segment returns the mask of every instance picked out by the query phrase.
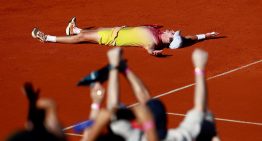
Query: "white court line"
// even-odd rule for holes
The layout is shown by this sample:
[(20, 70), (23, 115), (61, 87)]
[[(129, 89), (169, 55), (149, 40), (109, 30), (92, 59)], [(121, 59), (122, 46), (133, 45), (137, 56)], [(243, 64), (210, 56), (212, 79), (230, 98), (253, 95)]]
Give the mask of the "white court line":
[(68, 133), (64, 133), (65, 135), (76, 136), (82, 137), (84, 135), (80, 134)]
[[(73, 125), (68, 127), (67, 127), (63, 129), (63, 131), (71, 129), (75, 127), (77, 125)], [(78, 125), (79, 125), (79, 124), (78, 123)]]
[[(218, 74), (214, 76), (209, 77), (205, 80), (210, 80), (215, 78), (223, 76), (234, 72), (248, 67), (259, 63), (262, 62), (262, 60), (258, 60), (258, 61), (253, 62), (243, 66), (238, 67), (234, 69), (227, 71), (223, 73)], [(157, 98), (177, 92), (187, 88), (191, 87), (195, 85), (195, 83), (193, 83), (188, 85), (175, 89), (174, 89), (168, 92), (160, 94), (152, 98)], [(74, 125), (67, 127), (63, 129), (64, 131), (70, 129), (74, 128), (76, 126)], [(128, 106), (128, 108), (132, 107), (138, 104), (139, 103), (135, 103), (133, 104)]]
[[(258, 60), (258, 61), (253, 62), (243, 66), (238, 67), (234, 69), (227, 71), (223, 73), (218, 74), (214, 76), (209, 77), (205, 80), (210, 80), (215, 78), (223, 76), (234, 72), (248, 67), (259, 63), (262, 62), (262, 60)], [(153, 97), (154, 98), (158, 98), (163, 96), (168, 95), (172, 93), (174, 93), (187, 88), (194, 86), (197, 83), (193, 83), (176, 89), (174, 89), (168, 92), (164, 93), (158, 95)], [(138, 104), (139, 103), (135, 103), (135, 104), (130, 105), (127, 107), (132, 107)]]
[[(250, 124), (262, 126), (262, 123), (252, 122), (245, 121), (235, 120), (229, 119), (219, 118), (215, 118), (215, 120), (222, 121), (231, 122), (245, 124)], [(166, 113), (169, 115), (177, 116), (181, 116), (185, 117), (186, 115), (185, 114), (173, 113)]]

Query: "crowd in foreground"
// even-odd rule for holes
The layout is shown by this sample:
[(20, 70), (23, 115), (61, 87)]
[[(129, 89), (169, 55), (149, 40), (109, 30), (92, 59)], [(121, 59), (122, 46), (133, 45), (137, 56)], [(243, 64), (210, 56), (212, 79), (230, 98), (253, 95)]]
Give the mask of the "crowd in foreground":
[[(186, 116), (177, 128), (167, 128), (167, 118), (165, 105), (161, 100), (151, 98), (148, 90), (139, 77), (131, 70), (123, 56), (123, 52), (120, 47), (116, 47), (109, 50), (107, 54), (109, 64), (97, 71), (93, 72), (78, 83), (79, 86), (84, 85), (90, 86), (90, 94), (92, 102), (89, 117), (89, 125), (81, 131), (83, 135), (80, 141), (196, 141), (220, 141), (217, 133), (213, 115), (208, 108), (205, 74), (205, 68), (208, 58), (208, 53), (200, 49), (196, 49), (192, 54), (192, 60), (194, 65), (195, 81), (194, 103), (192, 108), (188, 111)], [(65, 141), (66, 137), (64, 133), (57, 117), (55, 102), (47, 98), (40, 98), (39, 94), (39, 90), (35, 89), (31, 83), (25, 83), (23, 89), (29, 102), (28, 117), (26, 124), (26, 128), (13, 134), (8, 137), (7, 141)], [(120, 93), (119, 88), (119, 76), (120, 74), (125, 76), (130, 85), (139, 104), (130, 108), (124, 106), (119, 100)], [(106, 106), (101, 108), (101, 104), (104, 98), (106, 98)], [(108, 80), (107, 91), (103, 86), (103, 82)]]

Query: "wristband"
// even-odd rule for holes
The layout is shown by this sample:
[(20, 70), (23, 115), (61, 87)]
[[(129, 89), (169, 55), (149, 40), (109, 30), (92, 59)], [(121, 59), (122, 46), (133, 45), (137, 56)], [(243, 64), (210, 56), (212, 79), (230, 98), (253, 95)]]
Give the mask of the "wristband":
[(204, 34), (199, 34), (197, 35), (196, 35), (198, 40), (201, 40), (206, 38), (206, 35)]
[(100, 109), (100, 105), (97, 103), (92, 103), (91, 105), (91, 109), (94, 110), (99, 110)]
[(153, 128), (154, 126), (154, 124), (152, 120), (148, 121), (147, 121), (142, 124), (142, 127), (143, 131), (146, 131)]
[(194, 72), (195, 72), (196, 75), (204, 75), (205, 73), (205, 71), (199, 68), (195, 68)]
[(108, 68), (110, 69), (108, 70), (118, 69), (118, 67), (116, 65), (115, 67), (110, 64), (109, 64)]
[(132, 128), (137, 129), (143, 130), (142, 129), (141, 125), (136, 121), (134, 120), (130, 122), (132, 123), (131, 124)]
[(128, 68), (125, 69), (125, 74), (129, 73), (130, 71), (130, 69)]
[(125, 72), (126, 68), (128, 67), (127, 64), (127, 60), (121, 60), (118, 68), (120, 72), (126, 73)]

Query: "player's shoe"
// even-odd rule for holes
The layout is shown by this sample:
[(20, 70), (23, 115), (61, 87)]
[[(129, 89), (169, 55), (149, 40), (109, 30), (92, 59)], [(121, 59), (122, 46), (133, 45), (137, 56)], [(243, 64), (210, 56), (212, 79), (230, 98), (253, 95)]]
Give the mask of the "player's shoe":
[(74, 34), (73, 29), (77, 26), (76, 23), (76, 17), (73, 17), (69, 22), (67, 27), (66, 28), (66, 35), (70, 36), (71, 35), (75, 35), (75, 32)]
[(33, 32), (31, 33), (33, 38), (37, 39), (42, 42), (46, 42), (47, 35), (46, 35), (41, 31), (37, 28), (35, 28), (31, 31)]

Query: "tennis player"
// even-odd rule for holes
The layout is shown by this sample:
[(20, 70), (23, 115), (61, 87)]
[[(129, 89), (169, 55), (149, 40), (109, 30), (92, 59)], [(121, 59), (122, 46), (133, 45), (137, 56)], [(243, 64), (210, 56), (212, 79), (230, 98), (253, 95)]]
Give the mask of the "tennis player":
[(134, 46), (143, 47), (149, 54), (157, 56), (161, 55), (164, 48), (176, 49), (181, 47), (190, 42), (195, 42), (201, 40), (208, 39), (216, 37), (220, 33), (214, 32), (203, 34), (199, 34), (191, 36), (182, 36), (179, 31), (167, 30), (161, 31), (162, 26), (154, 25), (149, 25), (132, 27), (126, 26), (106, 28), (103, 27), (94, 29), (82, 29), (77, 26), (75, 16), (70, 21), (66, 29), (66, 36), (56, 36), (48, 35), (36, 28), (32, 29), (32, 37), (37, 39), (43, 42), (68, 43), (82, 43), (80, 42), (94, 43), (111, 46)]

